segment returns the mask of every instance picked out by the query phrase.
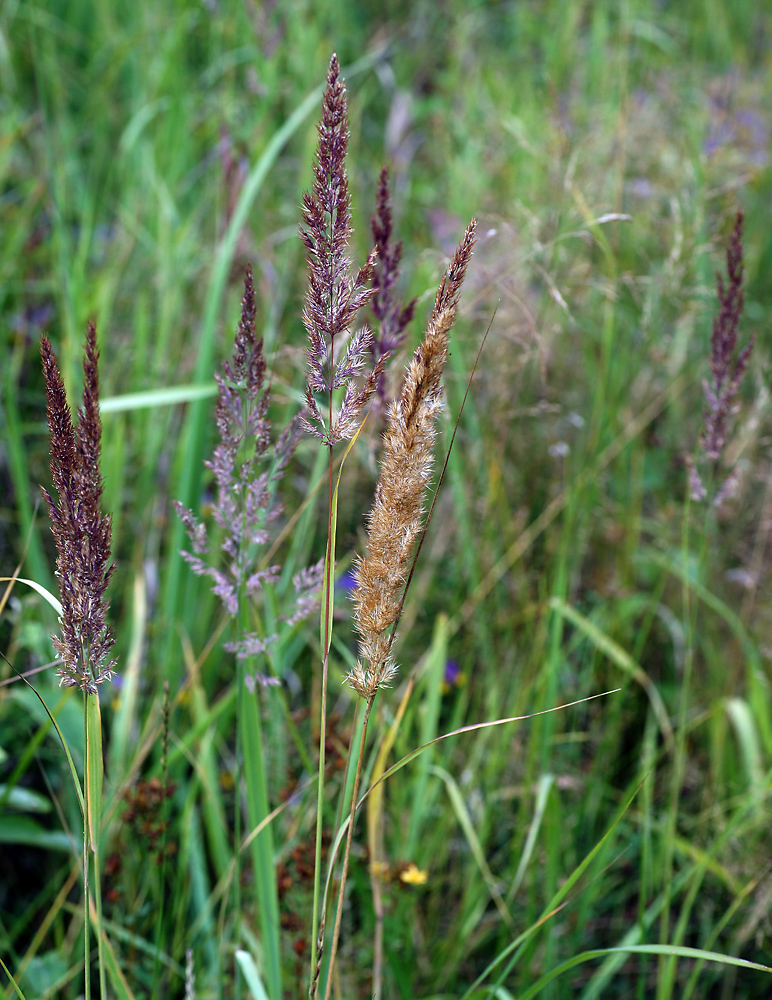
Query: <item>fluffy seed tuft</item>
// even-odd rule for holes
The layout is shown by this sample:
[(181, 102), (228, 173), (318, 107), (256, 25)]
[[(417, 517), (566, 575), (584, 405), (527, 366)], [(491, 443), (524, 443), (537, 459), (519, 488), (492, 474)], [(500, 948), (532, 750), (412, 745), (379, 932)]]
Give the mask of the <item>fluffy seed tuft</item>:
[(373, 507), (369, 515), (367, 553), (355, 566), (356, 587), (352, 595), (355, 602), (354, 620), (360, 639), (360, 660), (347, 679), (363, 698), (371, 698), (378, 688), (388, 684), (397, 669), (390, 654), (394, 635), (392, 630), (399, 618), (412, 556), (423, 525), (424, 501), (433, 466), (432, 451), (436, 434), (436, 420), (441, 408), (441, 378), (447, 358), (449, 334), (455, 320), (460, 292), (475, 240), (476, 221), (472, 220), (459, 245), (438, 291), (424, 337), (408, 366), (400, 395), (389, 408), (381, 462), (381, 472)]

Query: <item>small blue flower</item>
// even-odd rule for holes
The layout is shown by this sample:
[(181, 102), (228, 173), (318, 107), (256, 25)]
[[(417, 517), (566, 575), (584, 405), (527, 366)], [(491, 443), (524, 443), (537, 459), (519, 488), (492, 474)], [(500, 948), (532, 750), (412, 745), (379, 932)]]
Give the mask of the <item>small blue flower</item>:
[(454, 687), (459, 688), (464, 686), (467, 681), (467, 676), (461, 669), (457, 661), (450, 659), (446, 661), (441, 693), (446, 694)]
[(355, 575), (350, 571), (345, 571), (336, 579), (336, 589), (343, 592), (349, 597), (357, 589), (357, 583)]
[(444, 677), (445, 683), (451, 686), (455, 685), (458, 677), (461, 672), (458, 663), (454, 660), (451, 659), (446, 662)]

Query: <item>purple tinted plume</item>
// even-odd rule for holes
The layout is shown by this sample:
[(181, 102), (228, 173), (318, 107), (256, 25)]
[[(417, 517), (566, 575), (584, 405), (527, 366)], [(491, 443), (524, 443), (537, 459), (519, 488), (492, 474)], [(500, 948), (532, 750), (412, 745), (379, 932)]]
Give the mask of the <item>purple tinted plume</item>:
[[(384, 356), (392, 354), (403, 344), (407, 334), (407, 326), (413, 318), (417, 301), (415, 297), (405, 308), (395, 295), (395, 287), (398, 279), (403, 246), (401, 241), (394, 243), (392, 239), (393, 225), (387, 166), (381, 169), (376, 200), (376, 212), (371, 221), (371, 228), (377, 253), (377, 260), (373, 274), (374, 293), (371, 302), (371, 308), (377, 323), (371, 347), (374, 364)], [(385, 410), (387, 400), (385, 372), (378, 378), (377, 397), (379, 406)]]
[[(348, 185), (345, 160), (349, 135), (345, 86), (340, 74), (337, 56), (333, 55), (330, 63), (319, 126), (319, 145), (314, 170), (313, 192), (303, 195), (303, 224), (299, 230), (306, 252), (309, 269), (309, 284), (303, 314), (309, 340), (307, 351), (308, 372), (306, 395), (309, 416), (302, 421), (305, 428), (330, 446), (354, 433), (362, 410), (374, 391), (385, 360), (381, 358), (373, 370), (367, 373), (361, 386), (357, 387), (353, 380), (363, 369), (371, 346), (372, 334), (366, 327), (350, 339), (344, 353), (340, 345), (347, 335), (356, 315), (370, 300), (373, 290), (368, 287), (375, 261), (375, 250), (354, 278), (350, 276), (349, 242), (352, 234)], [(343, 389), (343, 400), (338, 411), (334, 413), (332, 398), (336, 389)], [(323, 415), (316, 400), (316, 395), (325, 396), (327, 414)]]
[[(204, 463), (214, 474), (216, 494), (212, 510), (214, 519), (224, 532), (222, 548), (226, 558), (224, 568), (219, 568), (203, 558), (208, 552), (207, 526), (177, 500), (173, 503), (192, 543), (193, 552), (181, 553), (197, 575), (207, 576), (213, 581), (212, 590), (229, 614), (237, 616), (240, 594), (255, 595), (265, 583), (277, 582), (281, 566), (258, 567), (257, 549), (269, 539), (268, 524), (279, 516), (282, 509), (275, 496), (275, 488), (293, 455), (301, 433), (299, 420), (292, 421), (273, 446), (268, 415), (269, 388), (264, 386), (266, 371), (262, 340), (256, 336), (254, 287), (251, 268), (247, 267), (240, 320), (237, 328), (232, 359), (223, 363), (222, 373), (215, 376), (218, 387), (216, 422), (220, 439), (211, 460)], [(244, 658), (263, 652), (276, 637), (246, 633), (236, 642), (227, 644), (226, 648)], [(290, 613), (290, 617), (297, 613), (297, 604), (305, 608), (310, 599), (308, 591), (319, 587), (315, 576), (296, 588), (296, 606)]]
[[(706, 406), (700, 443), (704, 456), (716, 467), (725, 447), (729, 419), (736, 411), (735, 399), (746, 370), (756, 337), (752, 336), (746, 346), (736, 354), (739, 326), (744, 304), (743, 281), (743, 213), (738, 211), (727, 251), (727, 281), (717, 272), (717, 293), (719, 308), (713, 320), (710, 357), (711, 379), (703, 382)], [(694, 463), (689, 462), (690, 491), (693, 499), (699, 501), (706, 497), (706, 490)], [(718, 491), (713, 502), (717, 505), (728, 496), (731, 477)]]
[(63, 662), (58, 672), (64, 686), (77, 686), (88, 693), (95, 693), (98, 685), (111, 678), (115, 661), (107, 658), (115, 639), (106, 621), (108, 606), (106, 591), (115, 566), (110, 560), (111, 518), (101, 513), (102, 480), (100, 471), (101, 427), (99, 411), (98, 356), (95, 325), (90, 321), (87, 331), (84, 361), (84, 389), (76, 428), (73, 423), (55, 356), (46, 337), (41, 340), (42, 367), (46, 386), (47, 410), (50, 433), (51, 473), (58, 504), (47, 490), (42, 491), (48, 507), (57, 548), (57, 567), (62, 605), (61, 636), (53, 638), (54, 645)]

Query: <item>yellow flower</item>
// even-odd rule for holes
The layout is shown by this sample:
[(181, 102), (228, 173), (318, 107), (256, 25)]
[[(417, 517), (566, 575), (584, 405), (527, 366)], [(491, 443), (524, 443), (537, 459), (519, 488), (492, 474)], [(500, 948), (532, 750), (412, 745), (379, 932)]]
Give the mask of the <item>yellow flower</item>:
[(422, 885), (426, 883), (428, 878), (428, 873), (420, 869), (411, 861), (404, 870), (399, 874), (399, 878), (403, 883), (411, 885)]
[(389, 877), (389, 868), (387, 863), (383, 861), (375, 861), (371, 863), (370, 870), (373, 876), (384, 881)]

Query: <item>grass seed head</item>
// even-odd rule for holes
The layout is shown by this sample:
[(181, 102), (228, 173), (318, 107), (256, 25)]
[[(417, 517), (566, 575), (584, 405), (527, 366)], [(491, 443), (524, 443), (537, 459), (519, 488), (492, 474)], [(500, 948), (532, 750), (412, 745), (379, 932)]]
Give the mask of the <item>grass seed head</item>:
[[(353, 381), (364, 369), (372, 344), (372, 333), (366, 326), (352, 336), (344, 353), (338, 346), (348, 334), (358, 312), (365, 307), (374, 293), (369, 285), (376, 259), (375, 249), (354, 278), (350, 276), (352, 262), (348, 252), (352, 233), (350, 203), (345, 160), (349, 136), (345, 85), (341, 78), (337, 56), (333, 55), (330, 63), (319, 126), (319, 144), (314, 170), (313, 191), (303, 196), (303, 223), (300, 234), (308, 259), (309, 283), (302, 319), (308, 333), (306, 402), (308, 415), (301, 420), (306, 430), (330, 446), (343, 439), (351, 438), (384, 370), (384, 359), (380, 357), (359, 386)], [(338, 413), (333, 412), (332, 395), (338, 389), (345, 390)], [(329, 408), (325, 418), (317, 402), (316, 395), (326, 396)]]
[[(726, 254), (727, 264), (727, 282), (719, 272), (716, 276), (718, 307), (712, 326), (710, 358), (711, 379), (702, 382), (706, 403), (700, 445), (705, 458), (716, 468), (725, 449), (729, 420), (736, 411), (735, 400), (744, 376), (756, 338), (752, 336), (746, 345), (735, 357), (744, 302), (743, 279), (743, 213), (738, 210)], [(695, 463), (691, 459), (688, 463), (691, 498), (699, 502), (706, 498), (707, 492)], [(733, 492), (736, 485), (736, 477), (731, 473), (725, 482), (719, 487), (713, 500), (714, 506), (718, 506)]]
[[(407, 334), (407, 327), (414, 315), (417, 299), (413, 299), (405, 306), (395, 297), (395, 287), (398, 280), (403, 248), (402, 241), (396, 242), (392, 239), (393, 225), (387, 167), (381, 169), (376, 199), (376, 211), (371, 220), (371, 228), (378, 258), (373, 273), (373, 286), (374, 292), (371, 302), (371, 310), (376, 321), (372, 342), (372, 354), (375, 364), (383, 356), (393, 354), (403, 344)], [(384, 411), (387, 404), (385, 372), (378, 379), (376, 403)]]
[(84, 388), (76, 427), (73, 423), (56, 358), (46, 337), (41, 340), (41, 359), (46, 388), (47, 411), (50, 434), (51, 473), (58, 503), (46, 489), (42, 490), (50, 514), (57, 551), (57, 566), (62, 606), (61, 635), (53, 638), (54, 645), (63, 662), (59, 672), (62, 685), (79, 687), (89, 693), (95, 693), (98, 685), (111, 678), (115, 661), (108, 658), (115, 639), (106, 620), (108, 606), (106, 591), (115, 566), (111, 561), (111, 519), (101, 513), (102, 480), (100, 468), (101, 444), (101, 424), (99, 410), (98, 356), (95, 325), (90, 321), (87, 330), (84, 360)]
[[(252, 270), (247, 267), (240, 319), (235, 336), (233, 356), (215, 377), (218, 387), (216, 422), (220, 439), (210, 460), (204, 463), (213, 473), (217, 490), (211, 513), (223, 532), (222, 551), (225, 557), (222, 569), (204, 557), (209, 551), (206, 525), (191, 511), (175, 500), (174, 506), (190, 538), (193, 552), (181, 552), (195, 574), (211, 578), (213, 593), (220, 598), (227, 613), (235, 617), (239, 612), (239, 595), (255, 596), (265, 584), (278, 581), (281, 571), (280, 565), (259, 567), (257, 553), (270, 538), (268, 527), (282, 512), (276, 497), (276, 485), (291, 460), (301, 434), (300, 422), (295, 418), (273, 443), (269, 413), (269, 386), (265, 385), (266, 369), (262, 339), (256, 336), (256, 309)], [(321, 569), (315, 567), (295, 576), (295, 602), (281, 621), (296, 622), (310, 613), (317, 601)], [(224, 646), (242, 660), (261, 654), (276, 640), (277, 635), (243, 631), (238, 639)]]
[(474, 219), (465, 232), (438, 291), (425, 334), (407, 369), (400, 395), (390, 406), (384, 438), (380, 477), (373, 506), (368, 519), (367, 554), (356, 563), (355, 573), (357, 585), (353, 593), (355, 625), (360, 637), (360, 660), (349, 676), (350, 683), (361, 696), (369, 698), (395, 675), (396, 667), (391, 656), (393, 629), (399, 617), (414, 550), (423, 527), (424, 502), (433, 467), (433, 449), (436, 433), (436, 419), (442, 406), (441, 379), (448, 355), (449, 334), (455, 320), (460, 292), (475, 240)]

